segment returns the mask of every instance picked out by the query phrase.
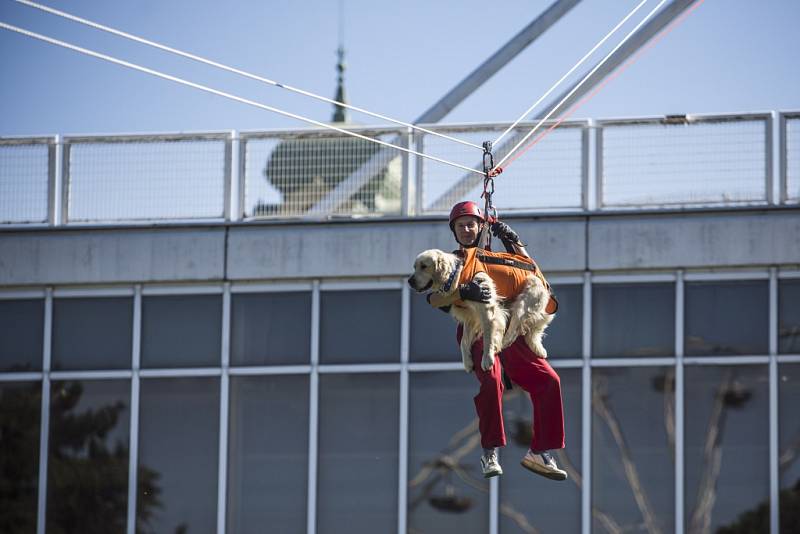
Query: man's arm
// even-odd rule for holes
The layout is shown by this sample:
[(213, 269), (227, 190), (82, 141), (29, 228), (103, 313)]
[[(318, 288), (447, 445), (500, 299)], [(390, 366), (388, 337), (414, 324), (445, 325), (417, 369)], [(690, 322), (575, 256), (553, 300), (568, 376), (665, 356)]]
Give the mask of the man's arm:
[(493, 235), (501, 240), (507, 252), (530, 258), (528, 253), (518, 235), (511, 227), (504, 223), (496, 220), (491, 226), (491, 231)]
[(470, 300), (478, 302), (489, 302), (491, 298), (491, 289), (473, 281), (458, 286), (458, 290), (448, 295), (444, 295), (440, 293), (429, 293), (427, 297), (428, 304), (436, 308), (447, 308), (443, 311), (449, 311), (449, 306), (459, 300)]

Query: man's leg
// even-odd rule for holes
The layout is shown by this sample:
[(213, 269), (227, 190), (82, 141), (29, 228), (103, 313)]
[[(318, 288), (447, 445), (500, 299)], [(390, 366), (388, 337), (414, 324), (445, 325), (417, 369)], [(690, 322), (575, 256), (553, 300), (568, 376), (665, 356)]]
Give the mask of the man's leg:
[[(483, 348), (483, 342), (481, 338), (473, 344), (471, 350), (474, 366), (474, 373), (479, 383), (479, 393), (473, 398), (478, 417), (479, 429), (483, 451), (481, 458), (481, 467), (484, 477), (488, 478), (502, 474), (502, 469), (499, 464), (497, 456), (496, 447), (505, 446), (506, 442), (502, 412), (502, 397), (504, 388), (501, 376), (501, 367), (498, 359), (490, 371), (484, 371), (481, 367)], [(458, 326), (457, 337), (460, 344), (462, 327)]]
[(545, 359), (536, 357), (525, 342), (523, 337), (519, 337), (513, 344), (503, 351), (503, 365), (510, 379), (530, 394), (533, 414), (533, 434), (529, 450), (522, 462), (523, 466), (539, 474), (561, 481), (566, 478), (566, 473), (559, 468), (550, 454), (550, 450), (563, 448), (565, 443), (564, 432), (563, 409), (559, 376)]

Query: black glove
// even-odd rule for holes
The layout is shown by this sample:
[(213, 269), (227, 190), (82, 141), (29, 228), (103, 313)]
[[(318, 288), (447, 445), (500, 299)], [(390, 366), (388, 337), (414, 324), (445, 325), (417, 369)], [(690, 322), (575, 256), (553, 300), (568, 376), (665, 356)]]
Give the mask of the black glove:
[(478, 283), (472, 280), (471, 282), (460, 285), (458, 289), (461, 300), (468, 300), (485, 303), (491, 302), (491, 291), (489, 287), (482, 286)]
[(496, 220), (490, 227), (492, 235), (493, 235), (501, 240), (508, 253), (516, 253), (514, 245), (521, 247), (525, 246), (521, 241), (517, 233), (506, 224)]

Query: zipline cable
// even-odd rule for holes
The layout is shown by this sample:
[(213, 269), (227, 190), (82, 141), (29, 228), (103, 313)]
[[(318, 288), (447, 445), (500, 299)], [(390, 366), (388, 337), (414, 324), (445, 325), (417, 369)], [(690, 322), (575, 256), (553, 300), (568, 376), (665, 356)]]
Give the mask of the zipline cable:
[(500, 140), (504, 137), (511, 131), (526, 117), (570, 75), (581, 65), (604, 43), (648, 1), (643, 0), (629, 13), (600, 41), (588, 52), (565, 74), (551, 87), (512, 124), (495, 139), (492, 144), (496, 147)]
[(506, 167), (519, 157), (541, 141), (547, 135), (569, 117), (583, 104), (592, 98), (606, 85), (623, 73), (628, 68), (645, 52), (656, 44), (676, 27), (691, 13), (702, 4), (706, 0), (699, 0), (669, 24), (618, 68), (594, 88), (591, 93), (586, 94), (578, 101), (572, 104), (559, 119), (546, 130), (538, 135), (531, 143), (518, 152), (512, 157), (508, 159)]
[(186, 52), (116, 29), (43, 5), (27, 0), (14, 0), (19, 3), (114, 35), (198, 62), (276, 87), (333, 104), (358, 112), (397, 124), (481, 150), (483, 150), (482, 146), (386, 116), (355, 106), (319, 95), (272, 80), (255, 74)]
[(0, 28), (15, 32), (33, 38), (116, 64), (197, 89), (288, 117), (296, 119), (307, 123), (408, 153), (482, 175), (485, 174), (479, 170), (446, 160), (425, 154), (376, 139), (351, 131), (282, 110), (193, 82), (152, 69), (52, 38), (21, 28), (0, 21)]
[(560, 106), (574, 94), (601, 66), (639, 30), (661, 7), (667, 0), (661, 0), (658, 5), (649, 12), (643, 20), (638, 23), (634, 29), (626, 35), (622, 41), (618, 44), (560, 101), (556, 104), (548, 114), (539, 121), (531, 131), (527, 134), (497, 163), (496, 167), (502, 168), (503, 163), (511, 157), (517, 150), (521, 146), (558, 110)]

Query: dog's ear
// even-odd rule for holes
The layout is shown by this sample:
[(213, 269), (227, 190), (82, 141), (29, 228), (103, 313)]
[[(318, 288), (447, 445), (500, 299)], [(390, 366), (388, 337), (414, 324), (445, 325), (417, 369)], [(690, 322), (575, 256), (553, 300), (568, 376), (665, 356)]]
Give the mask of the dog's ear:
[(446, 255), (440, 252), (440, 253), (436, 255), (435, 262), (435, 272), (441, 276), (449, 276), (449, 266)]

